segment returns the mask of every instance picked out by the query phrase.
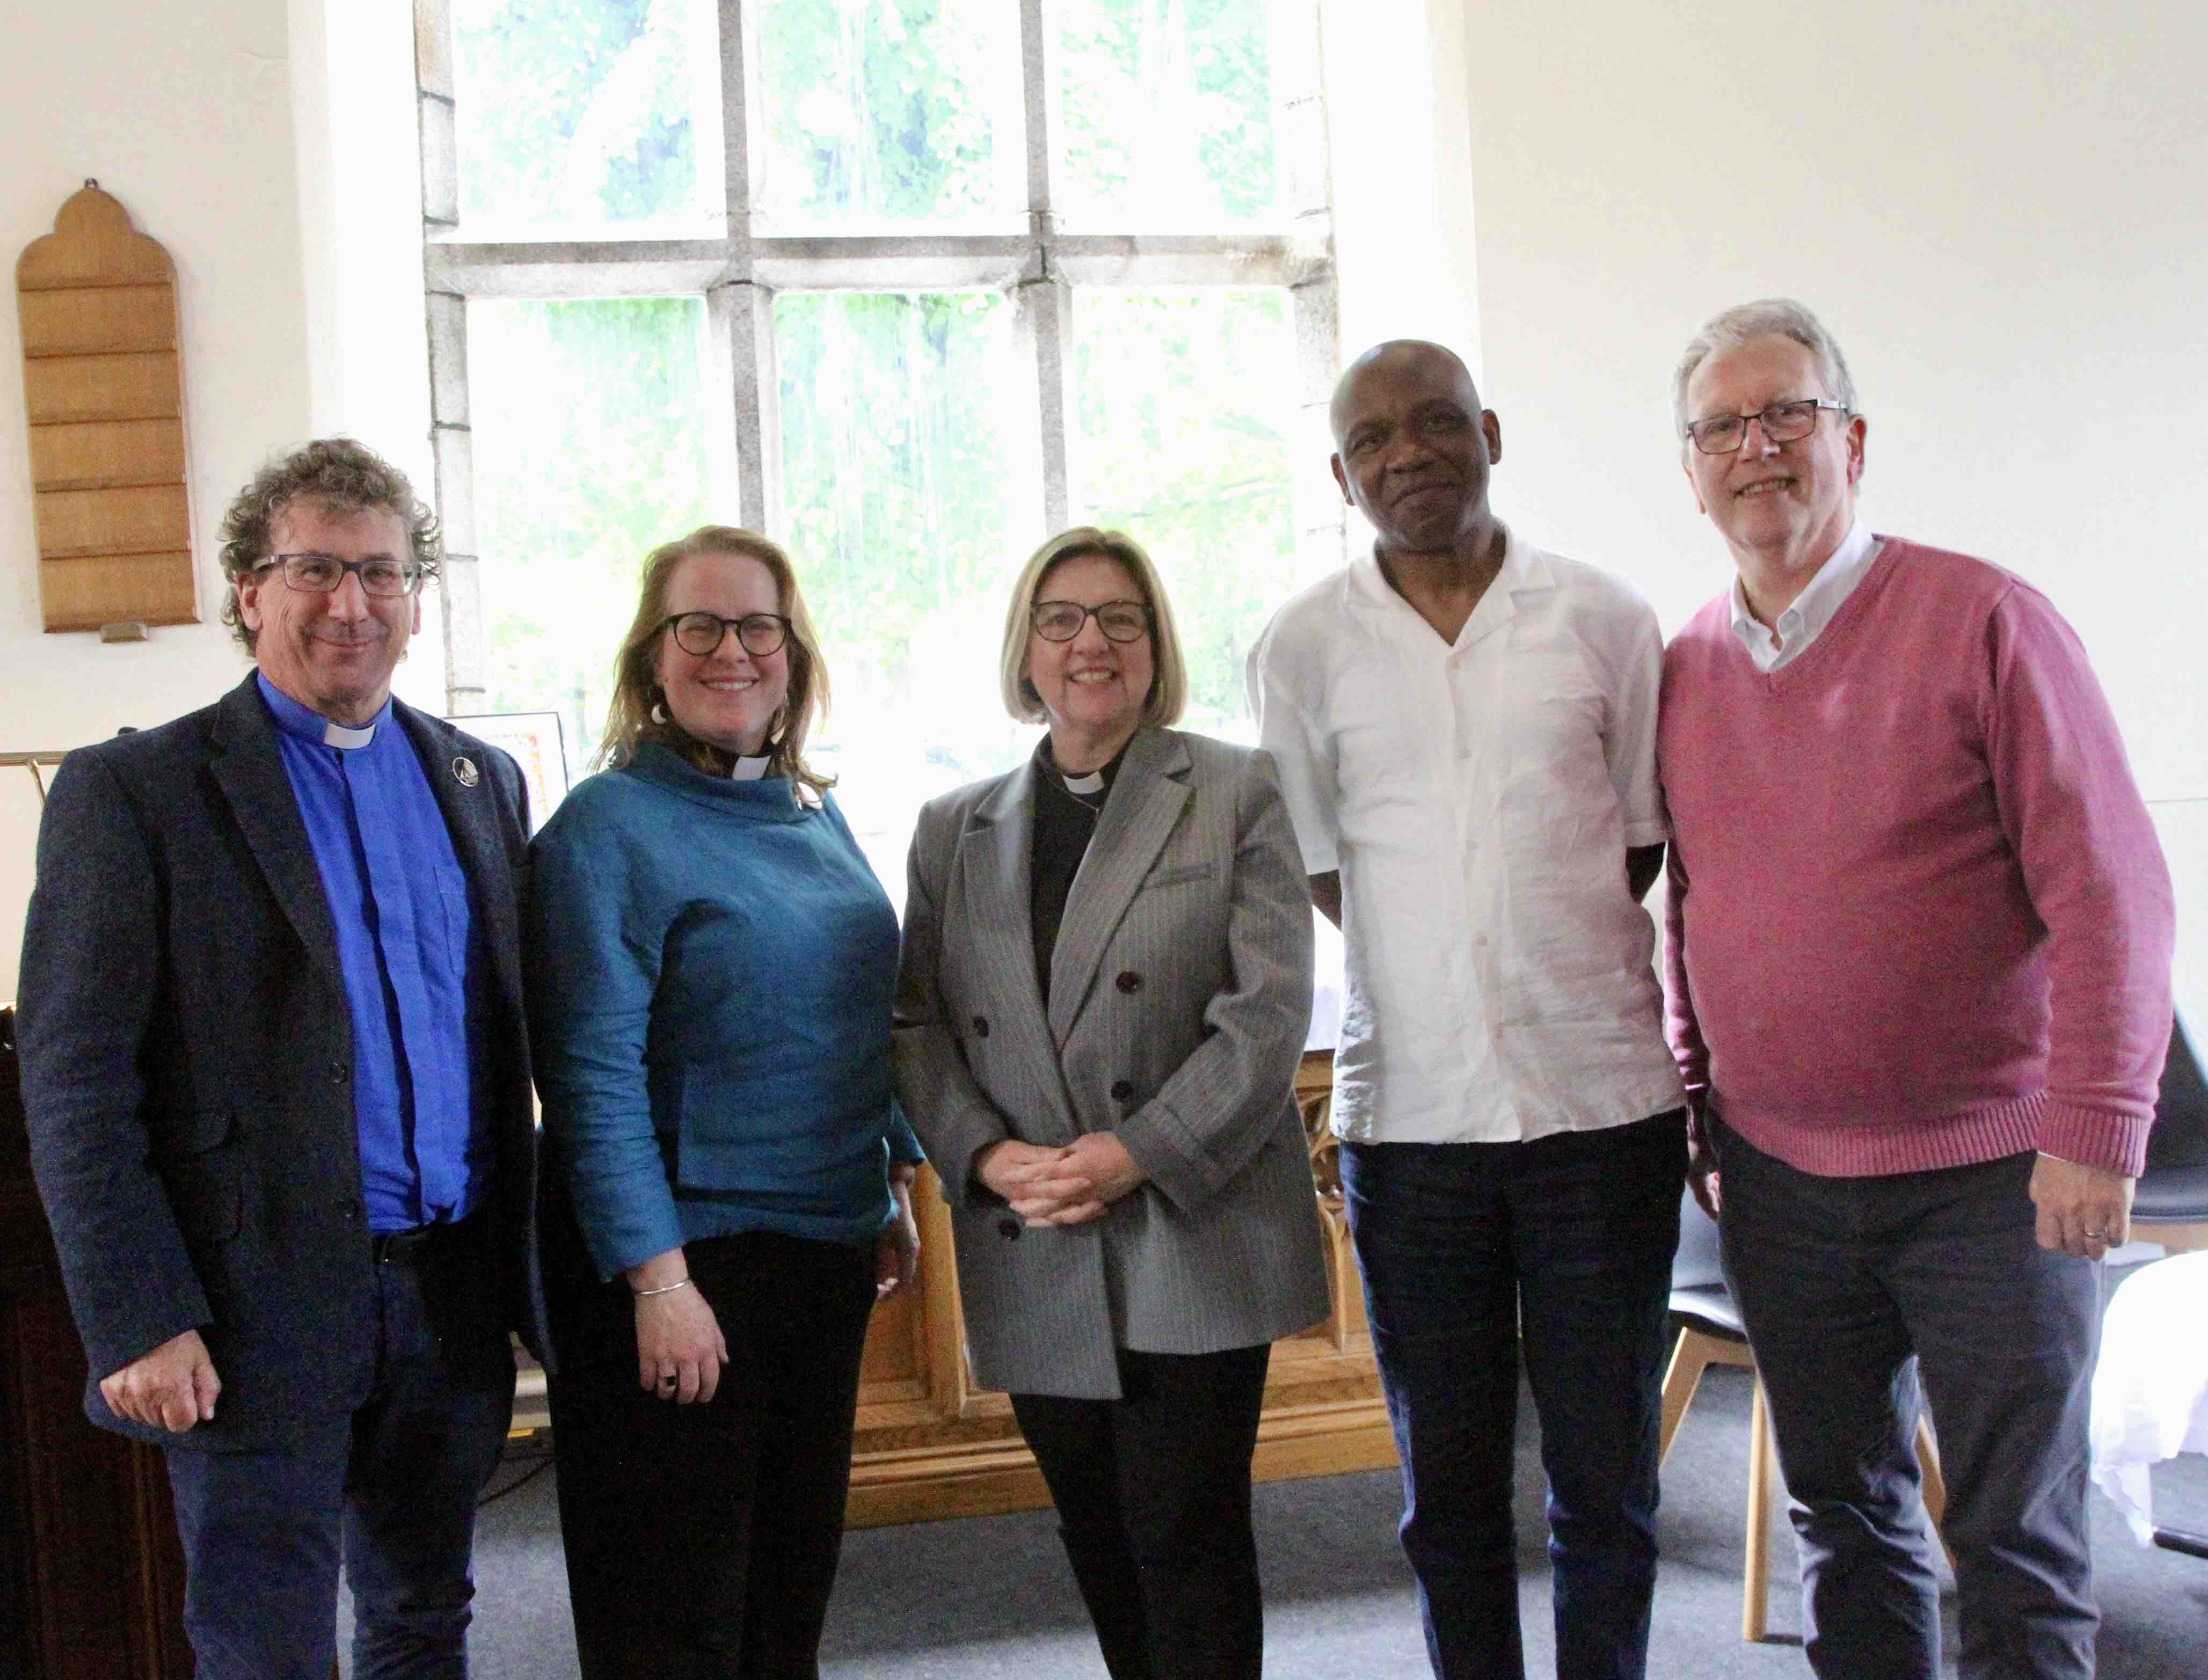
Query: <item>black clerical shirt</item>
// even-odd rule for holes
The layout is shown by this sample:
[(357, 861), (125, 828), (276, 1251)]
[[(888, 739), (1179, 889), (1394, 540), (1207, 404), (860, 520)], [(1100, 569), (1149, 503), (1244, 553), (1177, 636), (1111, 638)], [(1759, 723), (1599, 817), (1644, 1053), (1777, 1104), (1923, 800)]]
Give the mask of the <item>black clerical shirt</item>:
[(1047, 735), (1039, 744), (1034, 759), (1035, 793), (1031, 857), (1031, 923), (1037, 979), (1046, 1008), (1049, 999), (1052, 961), (1069, 892), (1125, 752), (1125, 747), (1094, 777), (1072, 777), (1085, 791), (1075, 792), (1054, 763)]

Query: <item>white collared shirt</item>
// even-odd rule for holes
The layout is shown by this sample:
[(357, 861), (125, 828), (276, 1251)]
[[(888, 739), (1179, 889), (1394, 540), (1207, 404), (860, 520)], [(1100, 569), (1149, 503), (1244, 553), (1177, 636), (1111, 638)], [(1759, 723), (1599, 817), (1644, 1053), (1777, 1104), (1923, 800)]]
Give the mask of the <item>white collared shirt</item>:
[(1796, 659), (1822, 632), (1875, 562), (1880, 546), (1862, 519), (1857, 516), (1844, 540), (1813, 576), (1798, 597), (1779, 615), (1776, 625), (1767, 628), (1752, 615), (1741, 577), (1737, 573), (1730, 594), (1732, 631), (1749, 652), (1759, 671), (1767, 675)]
[(1666, 838), (1653, 758), (1662, 641), (1653, 610), (1629, 585), (1600, 570), (1541, 550), (1509, 535), (1501, 570), (1455, 640), (1446, 645), (1365, 556), (1284, 605), (1253, 651), (1248, 675), (1263, 746), (1273, 753), (1309, 873), (1341, 872), (1347, 970), (1332, 1119), (1337, 1135), (1361, 1142), (1508, 1143), (1627, 1123), (1680, 1105), (1682, 1089), (1662, 1032), (1653, 921), (1626, 889), (1625, 850)]

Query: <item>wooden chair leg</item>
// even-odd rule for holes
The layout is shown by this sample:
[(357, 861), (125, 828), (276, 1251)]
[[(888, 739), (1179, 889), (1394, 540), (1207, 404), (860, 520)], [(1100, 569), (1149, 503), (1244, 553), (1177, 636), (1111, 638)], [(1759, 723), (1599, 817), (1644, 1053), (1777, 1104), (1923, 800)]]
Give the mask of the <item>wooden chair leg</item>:
[(1661, 1417), (1659, 1439), (1659, 1467), (1666, 1460), (1677, 1428), (1711, 1359), (1706, 1338), (1689, 1328), (1681, 1329), (1661, 1389)]
[(2155, 1243), (2162, 1246), (2168, 1254), (2208, 1250), (2208, 1224), (2145, 1224), (2133, 1223), (2130, 1233), (2133, 1240)]
[(1766, 1633), (1768, 1588), (1769, 1514), (1773, 1483), (1777, 1480), (1775, 1458), (1764, 1391), (1760, 1377), (1755, 1380), (1751, 1403), (1749, 1484), (1742, 1624), (1742, 1637), (1748, 1642), (1761, 1642)]
[(1953, 1569), (1954, 1560), (1953, 1551), (1946, 1540), (1943, 1526), (1947, 1501), (1947, 1491), (1936, 1442), (1929, 1415), (1921, 1409), (1914, 1444), (1920, 1467), (1923, 1501), (1929, 1519)]

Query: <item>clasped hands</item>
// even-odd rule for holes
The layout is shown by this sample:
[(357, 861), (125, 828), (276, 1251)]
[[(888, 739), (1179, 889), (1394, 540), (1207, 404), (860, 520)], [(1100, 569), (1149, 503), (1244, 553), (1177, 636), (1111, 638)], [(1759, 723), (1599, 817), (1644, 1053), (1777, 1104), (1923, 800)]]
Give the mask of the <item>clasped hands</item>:
[(975, 1157), (973, 1172), (986, 1187), (998, 1195), (1031, 1227), (1077, 1224), (1101, 1217), (1111, 1204), (1138, 1187), (1147, 1177), (1114, 1132), (1086, 1133), (1068, 1146), (1044, 1147), (1009, 1139), (989, 1145)]

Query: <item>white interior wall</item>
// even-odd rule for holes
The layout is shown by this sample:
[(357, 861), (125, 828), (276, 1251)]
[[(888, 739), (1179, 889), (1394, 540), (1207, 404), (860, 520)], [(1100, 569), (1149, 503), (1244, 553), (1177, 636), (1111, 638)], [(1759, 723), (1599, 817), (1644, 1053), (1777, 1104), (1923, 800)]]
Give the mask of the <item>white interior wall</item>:
[(63, 748), (174, 714), (176, 695), (214, 694), (237, 680), (243, 662), (216, 621), (222, 594), (213, 559), (216, 522), (234, 489), (249, 478), (272, 443), (302, 434), (308, 417), (301, 261), (283, 0), (75, 0), (71, 5), (27, 9), (13, 19), (0, 83), (0, 250), (13, 254), (49, 231), (60, 204), (92, 176), (171, 253), (177, 267), (191, 492), (203, 623), (156, 630), (146, 644), (102, 645), (92, 633), (48, 635), (40, 629), (33, 509), (15, 309), (0, 309), (0, 750)]
[[(346, 5), (327, 0), (289, 0), (292, 105), (297, 152), (309, 405), (309, 435), (353, 435), (408, 474), (423, 500), (435, 502), (427, 351), (423, 316), (421, 195), (412, 8), (396, 4)], [(445, 660), (439, 591), (423, 593), (423, 623), (393, 681), (399, 698), (435, 713), (446, 709)]]
[(1447, 344), (1477, 369), (1480, 364), (1480, 325), (1476, 300), (1473, 167), (1463, 36), (1467, 20), (1461, 0), (1321, 0), (1322, 44), (1335, 237), (1340, 342), (1345, 363), (1375, 342), (1413, 336)]
[(1462, 44), (1469, 97), (1484, 393), (1504, 423), (1497, 505), (1556, 546), (1632, 575), (1671, 628), (1729, 579), (1725, 551), (1689, 500), (1670, 429), (1668, 375), (1687, 338), (1716, 309), (1771, 292), (1797, 296), (1822, 315), (1846, 350), (1869, 423), (1863, 507), (1871, 525), (1994, 558), (2040, 585), (2081, 633), (2118, 714), (2143, 790), (2154, 800), (2208, 795), (2208, 10), (2192, 0), (2076, 8), (2016, 0), (1861, 0), (1848, 8), (1787, 8), (1715, 0), (1684, 10), (1630, 0), (1465, 0)]
[[(177, 267), (189, 458), (202, 623), (155, 629), (146, 644), (102, 645), (92, 633), (48, 635), (40, 627), (33, 503), (15, 308), (0, 308), (0, 750), (63, 749), (111, 735), (119, 725), (156, 723), (232, 686), (246, 667), (217, 617), (221, 600), (214, 532), (225, 503), (274, 445), (304, 435), (310, 411), (285, 0), (74, 0), (68, 5), (15, 9), (0, 70), (0, 249), (13, 255), (50, 230), (59, 206), (91, 176), (171, 252)], [(12, 846), (0, 858), (0, 996), (11, 995), (28, 860)]]

